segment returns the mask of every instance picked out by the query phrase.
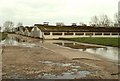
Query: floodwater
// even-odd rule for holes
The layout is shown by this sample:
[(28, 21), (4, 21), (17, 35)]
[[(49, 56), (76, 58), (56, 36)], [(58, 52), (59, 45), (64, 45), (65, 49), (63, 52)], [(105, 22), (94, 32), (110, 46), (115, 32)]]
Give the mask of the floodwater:
[(82, 77), (87, 77), (85, 76), (91, 73), (88, 71), (77, 71), (79, 72), (74, 73), (76, 72), (65, 72), (60, 75), (56, 75), (47, 73), (43, 74), (44, 75), (40, 77), (43, 79), (78, 79)]
[(87, 71), (82, 71), (80, 70), (80, 66), (72, 64), (73, 63), (68, 63), (64, 64), (66, 63), (61, 63), (49, 61), (38, 61), (41, 63), (46, 64), (50, 66), (56, 65), (55, 66), (67, 67), (71, 67), (73, 69), (66, 71), (68, 72), (64, 72), (58, 75), (49, 73), (43, 73), (42, 75), (38, 75), (39, 78), (44, 79), (78, 79), (82, 77), (85, 77), (91, 73), (93, 72)]
[(7, 37), (6, 39), (1, 41), (0, 44), (5, 45), (20, 46), (25, 47), (34, 47), (39, 46), (33, 43), (29, 43), (27, 40), (19, 39), (21, 38), (11, 37)]
[[(66, 47), (67, 48), (71, 48), (77, 50), (86, 52), (92, 54), (94, 54), (101, 57), (113, 62), (118, 62), (119, 58), (118, 60), (118, 56), (120, 48), (107, 46), (103, 46), (99, 45), (101, 46), (97, 45), (97, 47), (95, 44), (96, 47), (92, 47), (93, 46), (95, 46), (91, 44), (81, 43), (73, 42), (69, 41), (71, 42), (67, 41), (60, 41), (58, 42), (54, 42), (54, 44), (56, 44), (60, 46)], [(82, 50), (82, 48), (78, 49), (79, 48), (74, 48), (74, 45), (78, 44), (76, 45), (82, 45), (83, 46), (84, 45), (91, 46), (91, 47), (87, 48), (83, 48)], [(72, 44), (72, 48), (71, 46)]]
[[(98, 55), (113, 61), (118, 61), (119, 60), (118, 57), (118, 52), (119, 54), (118, 50), (120, 50), (120, 48), (112, 47), (107, 47), (103, 48), (94, 48), (84, 49), (85, 52), (87, 52)], [(80, 50), (81, 50), (81, 49), (80, 48)]]
[[(63, 63), (48, 61), (38, 61), (38, 63), (42, 63), (49, 66), (53, 66), (66, 67), (70, 67), (71, 69), (65, 72), (59, 74), (51, 73), (46, 73), (40, 74), (36, 76), (36, 79), (78, 79), (82, 77), (85, 77), (90, 74), (94, 72), (93, 71), (81, 70), (81, 69), (80, 65), (76, 65), (72, 63)], [(27, 40), (20, 39), (15, 37), (9, 37), (4, 40), (0, 42), (0, 44), (10, 46), (8, 45), (12, 46), (10, 45), (14, 46), (29, 47), (31, 48), (36, 47), (41, 47), (39, 45), (32, 43), (31, 43)], [(25, 79), (25, 76), (17, 74), (13, 74), (9, 76), (6, 76), (13, 79)]]
[[(45, 43), (47, 42), (52, 43), (63, 47), (70, 48), (77, 50), (86, 52), (100, 56), (114, 62), (116, 62), (120, 59), (118, 59), (118, 55), (119, 51), (117, 50), (120, 50), (120, 48), (107, 46), (99, 46), (92, 48), (94, 47), (89, 48), (85, 48), (81, 49), (83, 48), (78, 49), (77, 47), (77, 49), (72, 47), (69, 47), (69, 45), (73, 45), (73, 46), (77, 44), (78, 45), (84, 45), (89, 46), (89, 44), (83, 43), (74, 42), (70, 41), (58, 40), (51, 41), (49, 40), (45, 40), (44, 44)], [(24, 40), (19, 38), (13, 37), (9, 37), (4, 40), (0, 42), (0, 44), (8, 45), (12, 45), (16, 46), (17, 45), (25, 47), (38, 47), (40, 46), (33, 43), (29, 43), (29, 41), (28, 40)], [(40, 41), (42, 41), (41, 39)], [(91, 44), (90, 45), (91, 47)]]
[[(50, 43), (66, 48), (68, 48), (81, 51), (88, 52), (88, 53), (97, 55), (112, 61), (114, 62), (118, 61), (118, 51), (120, 48), (115, 47), (103, 46), (97, 46), (93, 48), (92, 46), (95, 46), (91, 44), (90, 45), (92, 47), (87, 48), (81, 49), (83, 48), (77, 49), (79, 48), (75, 49), (74, 47), (69, 47), (70, 44), (70, 46), (73, 45), (73, 46), (77, 44), (78, 45), (83, 45), (90, 46), (88, 45), (90, 44), (82, 43), (74, 42), (70, 41), (54, 40), (46, 40), (42, 43)], [(53, 73), (43, 73), (41, 76), (41, 74), (36, 77), (39, 79), (77, 79), (83, 77), (85, 77), (90, 74), (94, 72), (93, 71), (79, 70), (81, 69), (80, 65), (75, 65), (71, 63), (66, 63), (68, 64), (55, 62), (49, 61), (39, 61), (37, 62), (45, 64), (49, 66), (53, 66), (56, 65), (54, 66), (67, 67), (71, 67), (71, 69), (66, 72), (64, 72), (58, 75), (57, 73), (57, 75)], [(4, 40), (0, 42), (0, 44), (5, 45), (11, 45), (15, 46), (30, 47), (30, 48), (37, 47), (42, 47), (39, 45), (34, 43), (30, 43), (30, 40), (25, 39), (27, 40), (20, 38), (12, 36), (14, 37), (11, 37), (10, 36)], [(24, 77), (25, 76), (16, 75), (18, 76), (12, 75), (11, 75), (14, 79), (14, 77), (19, 78), (19, 79)], [(39, 42), (43, 41), (41, 40), (39, 41), (37, 42)]]

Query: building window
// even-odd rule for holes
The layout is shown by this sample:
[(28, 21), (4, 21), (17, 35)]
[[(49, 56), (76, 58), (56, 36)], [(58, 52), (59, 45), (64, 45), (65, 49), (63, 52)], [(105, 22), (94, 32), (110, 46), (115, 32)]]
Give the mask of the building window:
[(80, 32), (82, 33), (78, 32), (74, 34), (77, 35), (84, 35), (84, 33)]
[(105, 31), (104, 35), (110, 35), (110, 33), (106, 32)]
[(113, 31), (112, 35), (118, 35), (118, 33), (114, 32)]
[(65, 33), (63, 34), (65, 35), (73, 35), (73, 33), (67, 32)]
[(102, 32), (96, 32), (95, 35), (102, 35)]
[(86, 35), (93, 35), (93, 33), (89, 32), (87, 32)]
[(51, 34), (55, 35), (62, 35), (62, 33), (56, 33), (58, 32), (54, 33)]
[(50, 35), (50, 32), (44, 32), (44, 35)]

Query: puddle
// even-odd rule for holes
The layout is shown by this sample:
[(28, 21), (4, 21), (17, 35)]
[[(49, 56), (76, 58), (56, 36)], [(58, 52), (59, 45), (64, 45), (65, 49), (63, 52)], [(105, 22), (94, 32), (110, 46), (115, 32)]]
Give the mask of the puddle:
[(102, 57), (113, 62), (118, 62), (119, 61), (118, 56), (119, 52), (118, 54), (119, 51), (117, 50), (120, 50), (120, 48), (114, 47), (105, 46), (103, 47), (95, 46), (89, 45), (91, 46), (84, 44), (86, 45), (74, 42), (72, 43), (68, 41), (66, 44), (66, 41), (60, 41), (62, 42), (58, 41), (60, 42), (55, 41), (57, 42), (53, 42), (53, 44), (56, 44), (61, 46), (70, 48), (85, 52), (92, 54), (94, 54), (98, 56)]
[(94, 48), (84, 50), (84, 52), (86, 52), (98, 55), (99, 56), (101, 56), (109, 60), (116, 62), (118, 62), (119, 58), (118, 60), (118, 56), (119, 52), (118, 54), (119, 51), (117, 50), (120, 50), (120, 48), (114, 47), (107, 47), (105, 48), (96, 48), (92, 49)]
[[(91, 45), (84, 43), (85, 44), (81, 43), (68, 41), (64, 41), (55, 40), (51, 41), (52, 42), (48, 41), (45, 42), (49, 42), (53, 44), (55, 44), (69, 48), (75, 49), (81, 51), (86, 52), (97, 55), (104, 58), (114, 62), (118, 62), (119, 61), (118, 57), (118, 53), (119, 51), (117, 50), (120, 50), (120, 48), (115, 47), (111, 47), (107, 46), (100, 48), (102, 47), (94, 46)], [(35, 44), (29, 43), (30, 40), (20, 38), (16, 37), (12, 36), (14, 37), (7, 36), (9, 37), (4, 40), (0, 42), (0, 44), (5, 45), (10, 45), (17, 46), (28, 47), (32, 48), (33, 47), (42, 47), (40, 46)]]
[(48, 73), (44, 73), (41, 75), (37, 75), (40, 77), (38, 78), (47, 79), (75, 79), (76, 78), (87, 77), (85, 76), (90, 74), (90, 72), (88, 71), (80, 71), (80, 66), (76, 65), (73, 63), (61, 63), (49, 61), (38, 61), (41, 63), (52, 66), (54, 65), (64, 67), (71, 67), (71, 69), (66, 72), (64, 72), (59, 75), (52, 74)]
[(1, 45), (10, 45), (15, 46), (28, 47), (32, 48), (33, 47), (41, 47), (38, 45), (30, 43), (26, 40), (22, 39), (19, 38), (19, 39), (15, 37), (7, 37), (6, 39), (0, 42)]
[(78, 79), (82, 77), (85, 77), (91, 73), (88, 71), (79, 71), (77, 72), (65, 72), (60, 75), (51, 74), (45, 73), (39, 78), (46, 79)]

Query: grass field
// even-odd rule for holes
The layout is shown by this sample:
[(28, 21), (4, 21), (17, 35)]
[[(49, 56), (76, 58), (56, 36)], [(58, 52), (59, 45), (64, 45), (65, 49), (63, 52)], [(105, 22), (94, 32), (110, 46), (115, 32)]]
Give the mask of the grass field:
[(1, 33), (0, 31), (0, 40), (4, 40), (7, 36), (7, 33)]
[(105, 37), (107, 38), (103, 37), (83, 37), (81, 38), (60, 38), (63, 40), (67, 40), (80, 42), (93, 44), (104, 45), (109, 46), (120, 47), (120, 41), (119, 43), (120, 39), (120, 38), (115, 37), (117, 38), (111, 38)]

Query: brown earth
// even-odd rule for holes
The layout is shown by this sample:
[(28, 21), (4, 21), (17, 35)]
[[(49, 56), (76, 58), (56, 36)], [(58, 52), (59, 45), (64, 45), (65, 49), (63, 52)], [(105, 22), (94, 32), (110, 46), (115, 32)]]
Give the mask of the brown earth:
[[(57, 75), (58, 74), (62, 74), (60, 73), (65, 72), (71, 69), (72, 68), (68, 66), (62, 67), (63, 66), (50, 65), (39, 62), (42, 61), (51, 61), (57, 63), (74, 63), (76, 65), (80, 66), (80, 70), (93, 71), (95, 71), (94, 72), (87, 76), (82, 78), (93, 79), (117, 79), (118, 77), (118, 75), (112, 75), (110, 74), (118, 73), (118, 67), (115, 63), (108, 61), (104, 60), (106, 59), (100, 60), (89, 59), (83, 58), (75, 58), (71, 59), (64, 56), (66, 54), (60, 54), (52, 51), (48, 49), (46, 49), (42, 47), (31, 47), (13, 46), (3, 46), (2, 56), (3, 70), (2, 68), (3, 76), (2, 74), (3, 79), (10, 79), (21, 78), (21, 77), (25, 79), (34, 79), (38, 78), (38, 75), (42, 75), (44, 73), (53, 73)], [(22, 37), (22, 39), (26, 40), (32, 43), (34, 42), (38, 42), (36, 41), (40, 39), (38, 39), (25, 37), (20, 36), (18, 37)]]

